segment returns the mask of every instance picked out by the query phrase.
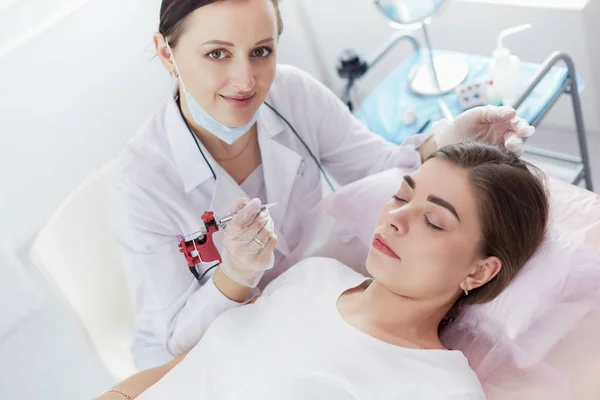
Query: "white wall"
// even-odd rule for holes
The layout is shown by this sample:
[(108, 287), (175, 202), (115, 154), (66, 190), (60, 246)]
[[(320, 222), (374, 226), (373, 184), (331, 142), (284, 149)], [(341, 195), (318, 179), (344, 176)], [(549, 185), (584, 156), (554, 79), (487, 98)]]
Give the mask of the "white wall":
[[(585, 36), (586, 52), (589, 58), (590, 69), (595, 75), (595, 86), (589, 85), (596, 95), (596, 101), (600, 104), (600, 0), (589, 0), (584, 9), (582, 17), (582, 26)], [(596, 114), (600, 114), (600, 107), (596, 107)]]
[(318, 44), (319, 38), (314, 37), (314, 31), (307, 28), (311, 13), (310, 11), (301, 6), (303, 0), (285, 0), (280, 3), (280, 7), (284, 24), (284, 31), (280, 39), (278, 51), (278, 61), (280, 62), (294, 65), (308, 72), (326, 84), (330, 83), (329, 71), (327, 70), (329, 66), (322, 58), (317, 56), (319, 49)]
[[(3, 50), (8, 48), (0, 59), (0, 193), (0, 227), (17, 248), (30, 239), (65, 195), (90, 173), (116, 154), (121, 147), (158, 105), (166, 93), (169, 79), (157, 60), (151, 61), (151, 54), (145, 51), (158, 20), (158, 1), (136, 0), (97, 0), (86, 1), (33, 36), (27, 36), (18, 47), (12, 49), (4, 43)], [(16, 25), (36, 28), (40, 23), (38, 15), (9, 10), (0, 15), (0, 27), (5, 22), (15, 22), (14, 16), (19, 15)], [(21, 38), (30, 29), (23, 29), (8, 38), (19, 44)], [(14, 7), (29, 6), (30, 0), (15, 3)]]

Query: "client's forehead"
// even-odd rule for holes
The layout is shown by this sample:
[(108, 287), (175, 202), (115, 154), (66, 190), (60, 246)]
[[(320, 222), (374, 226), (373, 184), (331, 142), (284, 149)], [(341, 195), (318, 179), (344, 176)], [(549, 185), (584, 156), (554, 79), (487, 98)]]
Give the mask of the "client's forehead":
[(414, 186), (414, 192), (423, 197), (432, 196), (438, 197), (452, 204), (462, 218), (462, 215), (471, 215), (471, 217), (477, 218), (477, 201), (469, 173), (468, 171), (448, 161), (434, 158), (427, 161), (416, 171), (410, 175)]

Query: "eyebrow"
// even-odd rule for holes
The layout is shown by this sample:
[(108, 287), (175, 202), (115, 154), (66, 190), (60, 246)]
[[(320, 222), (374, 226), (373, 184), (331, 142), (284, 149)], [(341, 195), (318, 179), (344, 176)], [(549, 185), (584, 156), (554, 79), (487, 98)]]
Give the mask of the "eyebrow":
[[(204, 45), (210, 44), (217, 45), (221, 45), (225, 46), (234, 47), (235, 45), (231, 42), (224, 41), (214, 39), (216, 40), (210, 40), (201, 44)], [(259, 41), (255, 43), (255, 46), (266, 43), (274, 41), (274, 37), (270, 37)]]
[(427, 198), (428, 201), (437, 205), (445, 208), (451, 212), (457, 219), (460, 223), (460, 219), (458, 214), (456, 210), (451, 203), (450, 203), (445, 200), (435, 196), (431, 195)]
[[(452, 204), (447, 201), (436, 196), (430, 195), (427, 199), (428, 201), (437, 205), (445, 208), (451, 212), (457, 219), (460, 223), (460, 218), (456, 210)], [(416, 184), (412, 177), (408, 175), (403, 177), (407, 184), (414, 190), (416, 186)]]

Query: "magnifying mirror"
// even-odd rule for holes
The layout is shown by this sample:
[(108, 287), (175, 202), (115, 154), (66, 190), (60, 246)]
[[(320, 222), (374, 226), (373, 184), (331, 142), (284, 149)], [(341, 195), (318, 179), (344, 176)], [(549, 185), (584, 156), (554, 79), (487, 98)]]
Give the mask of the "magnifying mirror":
[(451, 92), (465, 80), (468, 74), (468, 64), (461, 58), (449, 55), (433, 56), (427, 26), (431, 21), (432, 17), (442, 9), (447, 0), (374, 0), (375, 4), (389, 20), (391, 25), (396, 28), (408, 30), (421, 29), (423, 33), (428, 54), (428, 59), (417, 65), (410, 75), (409, 87), (412, 92), (425, 96), (436, 96)]

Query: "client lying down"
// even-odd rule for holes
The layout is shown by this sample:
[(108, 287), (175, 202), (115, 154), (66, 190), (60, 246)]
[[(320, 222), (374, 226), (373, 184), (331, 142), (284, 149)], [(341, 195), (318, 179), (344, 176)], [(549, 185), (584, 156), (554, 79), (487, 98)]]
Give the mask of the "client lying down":
[[(306, 259), (273, 281), (255, 302), (226, 312), (217, 318), (197, 345), (185, 356), (163, 367), (141, 373), (115, 388), (140, 399), (329, 399), (484, 399), (482, 388), (462, 352), (444, 349), (438, 333), (448, 314), (468, 305), (491, 301), (505, 288), (538, 247), (545, 233), (549, 206), (543, 183), (525, 163), (495, 147), (473, 143), (446, 146), (433, 154), (417, 171), (405, 177), (380, 214), (366, 266), (373, 279), (368, 279), (337, 261), (323, 258)], [(125, 398), (122, 394), (114, 392), (103, 395), (102, 399)]]

